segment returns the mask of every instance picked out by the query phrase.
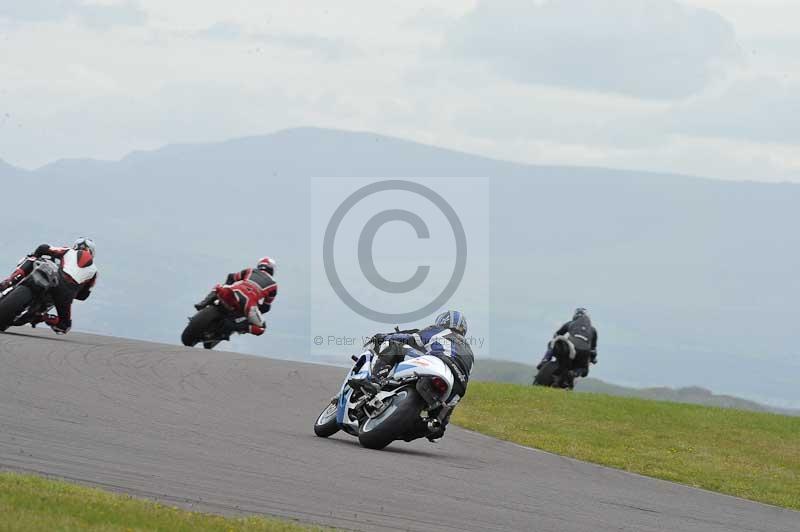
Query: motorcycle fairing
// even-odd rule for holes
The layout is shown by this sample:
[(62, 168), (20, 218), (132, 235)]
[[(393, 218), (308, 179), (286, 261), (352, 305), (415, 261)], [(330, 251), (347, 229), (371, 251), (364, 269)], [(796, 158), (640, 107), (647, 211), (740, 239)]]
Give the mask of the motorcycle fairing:
[(431, 355), (423, 355), (413, 358), (407, 358), (398, 364), (394, 370), (393, 378), (397, 380), (403, 380), (408, 378), (421, 377), (439, 377), (447, 383), (447, 393), (442, 395), (447, 398), (452, 393), (454, 384), (454, 377), (450, 368), (438, 357)]
[(338, 402), (336, 419), (338, 424), (341, 429), (357, 437), (359, 425), (358, 420), (353, 420), (349, 414), (356, 406), (358, 402), (352, 399), (354, 391), (347, 383), (350, 378), (358, 376), (368, 376), (371, 374), (372, 362), (375, 355), (370, 351), (364, 351), (356, 360), (352, 368), (346, 377), (341, 387)]

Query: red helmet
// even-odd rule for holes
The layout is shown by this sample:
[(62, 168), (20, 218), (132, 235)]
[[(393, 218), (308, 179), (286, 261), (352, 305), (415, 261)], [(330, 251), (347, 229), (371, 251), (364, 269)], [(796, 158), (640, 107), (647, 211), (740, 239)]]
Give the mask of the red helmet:
[(276, 266), (276, 262), (272, 258), (268, 257), (263, 257), (265, 258), (260, 259), (257, 265), (257, 269), (266, 272), (270, 275), (274, 275), (275, 270)]

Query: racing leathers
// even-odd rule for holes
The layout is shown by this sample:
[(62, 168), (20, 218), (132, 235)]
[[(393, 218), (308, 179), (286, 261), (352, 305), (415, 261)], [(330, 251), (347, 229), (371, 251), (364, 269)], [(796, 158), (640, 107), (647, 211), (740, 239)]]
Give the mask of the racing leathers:
[(87, 248), (78, 250), (68, 247), (52, 247), (47, 244), (42, 244), (32, 253), (21, 261), (10, 277), (0, 283), (0, 290), (4, 290), (19, 283), (32, 272), (36, 259), (46, 255), (58, 260), (60, 264), (60, 283), (49, 291), (58, 315), (41, 316), (41, 320), (51, 327), (56, 333), (65, 334), (72, 328), (71, 308), (73, 300), (85, 301), (89, 297), (96, 282), (97, 271), (92, 254)]
[(226, 324), (229, 328), (229, 332), (248, 333), (259, 336), (265, 332), (266, 326), (262, 315), (270, 311), (273, 302), (277, 294), (278, 285), (269, 273), (259, 269), (247, 268), (239, 272), (229, 273), (224, 285), (217, 285), (202, 302), (197, 305), (198, 310), (203, 308), (218, 298), (226, 305), (239, 311), (248, 320), (240, 322), (231, 321)]
[[(463, 397), (474, 362), (474, 355), (471, 348), (462, 335), (450, 329), (433, 325), (420, 330), (413, 330), (397, 332), (383, 336), (383, 341), (397, 342), (408, 346), (427, 355), (432, 355), (443, 360), (453, 372), (456, 382), (456, 389), (453, 391)], [(397, 354), (386, 356), (379, 353), (379, 359), (387, 364), (389, 368), (373, 368), (373, 373), (382, 378), (393, 365), (401, 361), (406, 356)]]

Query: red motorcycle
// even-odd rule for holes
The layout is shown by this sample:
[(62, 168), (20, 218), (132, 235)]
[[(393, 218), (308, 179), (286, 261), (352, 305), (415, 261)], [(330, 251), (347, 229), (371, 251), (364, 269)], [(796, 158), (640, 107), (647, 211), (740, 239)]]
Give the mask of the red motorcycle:
[(188, 323), (182, 334), (182, 342), (185, 346), (192, 347), (202, 342), (204, 349), (214, 349), (220, 342), (230, 340), (230, 335), (243, 329), (242, 325), (247, 323), (251, 320), (242, 313), (243, 302), (237, 300), (235, 292), (226, 289), (221, 285), (217, 285), (214, 290), (216, 294), (216, 298), (190, 318)]

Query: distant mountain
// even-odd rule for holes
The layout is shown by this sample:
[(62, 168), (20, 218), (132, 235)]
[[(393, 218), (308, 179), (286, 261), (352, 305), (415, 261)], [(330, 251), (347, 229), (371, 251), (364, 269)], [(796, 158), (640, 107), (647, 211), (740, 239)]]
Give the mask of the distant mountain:
[(11, 178), (15, 177), (24, 173), (24, 170), (15, 167), (4, 161), (0, 158), (0, 179)]
[[(704, 388), (696, 386), (675, 389), (667, 387), (635, 388), (616, 385), (591, 377), (584, 379), (577, 379), (575, 391), (666, 401), (773, 413), (800, 417), (800, 410), (777, 408), (729, 395), (718, 395)], [(477, 363), (472, 377), (476, 380), (511, 383), (515, 384), (530, 385), (536, 372), (535, 366), (509, 361), (485, 359)]]
[[(465, 309), (490, 308), (489, 324), (470, 319), (474, 333), (488, 337), (492, 356), (526, 363), (540, 356), (546, 340), (576, 306), (588, 306), (600, 331), (601, 364), (596, 371), (597, 377), (648, 386), (666, 383), (675, 387), (697, 385), (783, 406), (800, 405), (800, 348), (795, 340), (797, 303), (800, 298), (800, 185), (719, 181), (653, 173), (515, 164), (370, 133), (303, 128), (218, 143), (169, 145), (159, 150), (133, 153), (120, 161), (64, 160), (22, 174), (7, 165), (0, 166), (0, 223), (3, 228), (0, 267), (9, 271), (22, 254), (42, 241), (65, 242), (85, 234), (97, 238), (100, 273), (95, 299), (76, 305), (76, 327), (95, 332), (175, 343), (193, 302), (224, 275), (267, 253), (278, 258), (280, 290), (267, 337), (237, 339), (234, 348), (277, 356), (309, 358), (311, 267), (320, 257), (309, 249), (311, 177), (489, 177), (492, 186), (488, 196), (490, 257), (470, 257), (488, 263), (489, 301), (453, 302)], [(346, 360), (346, 348), (331, 350), (331, 357)], [(472, 193), (468, 188), (453, 191), (453, 197)]]

